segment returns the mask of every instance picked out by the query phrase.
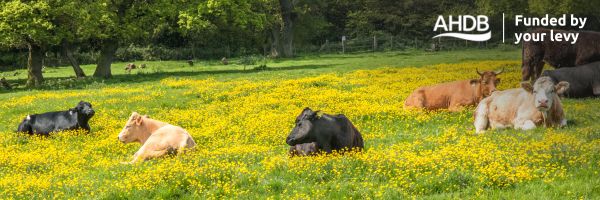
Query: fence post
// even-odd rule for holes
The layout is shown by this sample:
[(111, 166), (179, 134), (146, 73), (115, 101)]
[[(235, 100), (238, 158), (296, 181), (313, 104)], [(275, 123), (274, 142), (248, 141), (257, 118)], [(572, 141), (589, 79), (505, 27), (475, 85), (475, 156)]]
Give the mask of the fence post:
[(342, 54), (345, 54), (345, 43), (346, 37), (344, 36), (342, 36)]
[(376, 35), (373, 35), (373, 52), (375, 52), (377, 48), (377, 42)]
[(394, 41), (393, 40), (393, 35), (391, 35), (390, 38), (390, 50), (393, 51), (394, 42), (393, 44)]

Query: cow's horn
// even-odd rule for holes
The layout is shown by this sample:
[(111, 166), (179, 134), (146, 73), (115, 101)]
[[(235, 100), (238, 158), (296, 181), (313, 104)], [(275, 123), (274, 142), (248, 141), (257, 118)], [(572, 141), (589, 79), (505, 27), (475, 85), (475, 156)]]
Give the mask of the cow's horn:
[(504, 72), (504, 68), (500, 69), (499, 71), (495, 71), (495, 74), (498, 75)]
[(484, 74), (480, 73), (478, 69), (476, 69), (477, 74), (479, 74), (481, 76)]

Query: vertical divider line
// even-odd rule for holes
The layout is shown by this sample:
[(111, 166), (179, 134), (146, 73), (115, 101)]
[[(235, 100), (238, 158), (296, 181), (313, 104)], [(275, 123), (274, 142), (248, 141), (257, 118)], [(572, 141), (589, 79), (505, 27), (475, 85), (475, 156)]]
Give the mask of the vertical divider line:
[(503, 19), (502, 20), (502, 43), (505, 43), (505, 14), (503, 11), (502, 16)]

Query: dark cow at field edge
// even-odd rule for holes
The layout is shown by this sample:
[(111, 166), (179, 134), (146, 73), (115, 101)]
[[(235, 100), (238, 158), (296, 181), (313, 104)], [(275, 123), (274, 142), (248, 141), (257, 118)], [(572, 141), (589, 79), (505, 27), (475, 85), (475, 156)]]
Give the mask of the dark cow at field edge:
[(82, 129), (90, 131), (90, 127), (88, 123), (95, 113), (92, 106), (89, 102), (80, 101), (77, 106), (66, 111), (49, 112), (41, 114), (28, 115), (20, 124), (17, 131), (29, 134), (49, 135), (48, 133), (66, 130)]
[(493, 92), (496, 91), (496, 87), (499, 83), (501, 79), (496, 77), (504, 71), (485, 71), (482, 73), (477, 70), (477, 74), (481, 77), (478, 79), (464, 80), (438, 84), (437, 85), (421, 87), (417, 89), (410, 95), (406, 98), (404, 106), (406, 108), (424, 108), (430, 110), (443, 109), (447, 109), (450, 111), (459, 111), (464, 106), (475, 105), (484, 98), (488, 96)]
[(547, 76), (551, 78), (555, 82), (559, 82), (564, 81), (569, 83), (569, 89), (564, 92), (563, 96), (571, 98), (580, 98), (589, 97), (600, 96), (600, 62), (595, 62), (571, 68), (564, 68), (553, 70), (547, 70), (543, 72), (542, 76)]
[[(600, 61), (600, 32), (584, 31), (578, 31), (579, 35), (576, 43), (572, 44), (568, 41), (564, 41), (560, 42), (556, 41), (550, 41), (549, 36), (551, 30), (539, 28), (531, 31), (529, 33), (540, 34), (545, 33), (546, 37), (544, 41), (538, 42), (528, 41), (530, 42), (523, 42), (522, 53), (522, 81), (529, 81), (533, 82), (541, 75), (544, 64), (547, 63), (556, 68), (573, 67), (597, 61)], [(554, 30), (554, 33), (572, 33), (573, 31)]]
[(323, 151), (327, 153), (332, 153), (332, 151), (358, 150), (362, 150), (364, 147), (363, 139), (359, 131), (358, 131), (347, 117), (341, 114), (337, 115), (319, 114), (309, 108), (305, 108), (297, 117), (295, 121), (296, 126), (292, 130), (285, 142), (292, 147), (300, 144), (316, 142), (316, 151)]

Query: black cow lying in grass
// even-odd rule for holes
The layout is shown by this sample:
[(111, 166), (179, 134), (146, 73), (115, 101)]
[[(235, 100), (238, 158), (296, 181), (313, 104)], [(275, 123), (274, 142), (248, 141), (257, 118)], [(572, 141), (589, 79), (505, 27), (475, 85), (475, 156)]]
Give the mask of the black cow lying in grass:
[[(332, 115), (324, 114), (320, 116), (315, 112), (309, 108), (305, 108), (302, 112), (296, 119), (296, 125), (292, 130), (290, 134), (286, 139), (286, 143), (291, 146), (290, 151), (291, 155), (295, 155), (294, 151), (296, 151), (297, 155), (308, 155), (319, 151), (323, 151), (327, 153), (332, 153), (332, 151), (358, 150), (362, 150), (364, 147), (363, 139), (360, 133), (345, 115)], [(316, 143), (316, 147), (310, 145), (305, 143), (312, 143)], [(299, 148), (302, 152), (298, 152)], [(306, 152), (302, 150), (306, 148)]]
[(591, 63), (571, 68), (562, 68), (554, 70), (547, 70), (543, 72), (542, 76), (548, 76), (556, 83), (564, 81), (569, 83), (569, 89), (562, 95), (570, 98), (574, 98), (595, 97), (600, 96), (600, 62)]
[(89, 131), (90, 129), (88, 122), (95, 113), (90, 103), (82, 101), (81, 100), (76, 107), (65, 111), (50, 112), (39, 114), (28, 115), (19, 125), (17, 132), (22, 132), (30, 135), (37, 134), (46, 136), (50, 134), (48, 133), (66, 130), (83, 129)]

